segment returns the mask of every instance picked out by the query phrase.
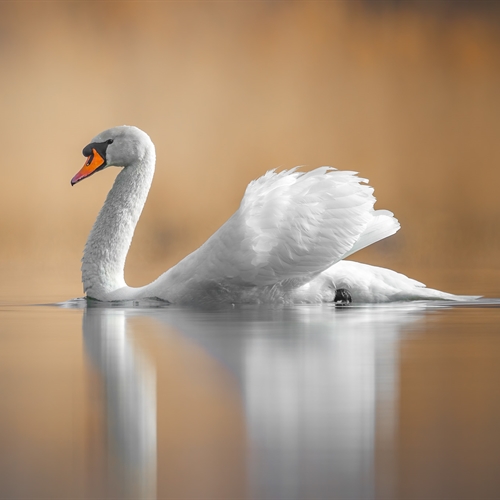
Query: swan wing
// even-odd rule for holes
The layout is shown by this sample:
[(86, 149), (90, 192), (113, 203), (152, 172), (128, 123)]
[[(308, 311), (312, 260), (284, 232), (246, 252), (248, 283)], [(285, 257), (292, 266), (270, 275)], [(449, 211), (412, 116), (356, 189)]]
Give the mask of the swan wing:
[(241, 270), (240, 278), (245, 282), (260, 285), (268, 285), (287, 279), (300, 279), (307, 280), (343, 257), (354, 245), (371, 221), (375, 200), (372, 189), (353, 172), (338, 171), (327, 167), (323, 167), (304, 174), (296, 171), (270, 172), (250, 184), (247, 189), (239, 210), (244, 233), (236, 263)]
[(387, 210), (378, 210), (372, 213), (372, 217), (364, 231), (356, 241), (351, 249), (347, 253), (343, 255), (343, 259), (364, 248), (374, 243), (392, 235), (400, 229), (399, 221), (394, 217), (393, 213)]
[(305, 283), (350, 253), (397, 231), (399, 225), (390, 212), (372, 210), (375, 202), (372, 188), (354, 172), (336, 170), (329, 167), (322, 167), (306, 173), (294, 169), (280, 172), (271, 171), (249, 184), (239, 208), (233, 216), (197, 250), (188, 256), (152, 284), (157, 296), (164, 296), (168, 299), (170, 294), (176, 293), (175, 301), (179, 301), (188, 289), (194, 290), (204, 283), (242, 287), (264, 287), (286, 282), (292, 287)]

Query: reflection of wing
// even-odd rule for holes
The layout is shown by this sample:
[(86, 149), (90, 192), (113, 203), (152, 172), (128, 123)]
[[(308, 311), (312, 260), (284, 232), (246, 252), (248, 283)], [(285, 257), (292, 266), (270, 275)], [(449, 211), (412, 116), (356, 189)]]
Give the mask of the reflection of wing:
[(89, 356), (101, 375), (105, 389), (108, 429), (113, 438), (112, 455), (118, 461), (123, 477), (129, 490), (141, 498), (156, 498), (156, 388), (153, 368), (140, 356), (127, 333), (125, 311), (106, 308), (89, 308), (84, 311), (83, 330), (85, 345)]
[(376, 440), (391, 439), (396, 419), (398, 337), (405, 325), (417, 321), (426, 310), (423, 304), (336, 309), (332, 307), (302, 307), (277, 309), (253, 308), (205, 312), (172, 307), (153, 312), (157, 319), (176, 328), (202, 346), (235, 374), (240, 382), (250, 443), (249, 470), (251, 498), (334, 498), (366, 499), (375, 497), (374, 461)]
[(158, 290), (157, 296), (162, 296), (161, 291), (168, 286), (170, 290), (180, 288), (179, 297), (205, 282), (215, 282), (238, 286), (244, 285), (265, 286), (288, 280), (298, 283), (307, 281), (346, 255), (397, 231), (399, 224), (389, 211), (373, 211), (374, 200), (372, 188), (368, 186), (353, 172), (337, 171), (323, 166), (306, 174), (295, 171), (269, 172), (249, 185), (238, 211), (202, 246), (153, 283), (150, 290)]

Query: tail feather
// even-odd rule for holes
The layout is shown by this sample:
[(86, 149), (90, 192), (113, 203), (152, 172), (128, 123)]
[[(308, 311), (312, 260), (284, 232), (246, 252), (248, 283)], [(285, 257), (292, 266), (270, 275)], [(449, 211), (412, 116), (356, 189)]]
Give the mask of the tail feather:
[(478, 296), (456, 295), (429, 288), (422, 283), (389, 269), (359, 263), (351, 261), (342, 261), (333, 265), (321, 275), (330, 280), (334, 288), (345, 288), (350, 292), (353, 302), (363, 303), (391, 302), (402, 301), (427, 300), (471, 301), (480, 297)]
[(429, 288), (424, 286), (420, 287), (416, 287), (411, 290), (403, 291), (396, 293), (391, 296), (391, 301), (425, 300), (442, 300), (464, 302), (474, 301), (482, 297), (481, 296), (467, 295), (458, 295)]

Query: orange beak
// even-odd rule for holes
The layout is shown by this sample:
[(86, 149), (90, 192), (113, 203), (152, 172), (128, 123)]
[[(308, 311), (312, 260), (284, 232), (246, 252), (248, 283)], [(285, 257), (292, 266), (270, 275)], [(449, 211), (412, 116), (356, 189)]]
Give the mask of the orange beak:
[(71, 181), (71, 185), (73, 185), (96, 172), (98, 169), (104, 165), (105, 161), (96, 150), (97, 149), (92, 149), (92, 155), (88, 156), (86, 162), (77, 174), (73, 177)]

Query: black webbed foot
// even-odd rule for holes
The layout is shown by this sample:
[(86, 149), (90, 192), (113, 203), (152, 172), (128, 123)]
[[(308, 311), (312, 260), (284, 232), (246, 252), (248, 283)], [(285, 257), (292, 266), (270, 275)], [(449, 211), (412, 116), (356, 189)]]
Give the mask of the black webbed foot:
[(333, 303), (334, 302), (336, 306), (344, 306), (348, 305), (352, 302), (352, 298), (350, 293), (347, 289), (341, 288), (340, 288), (336, 290), (336, 291)]

